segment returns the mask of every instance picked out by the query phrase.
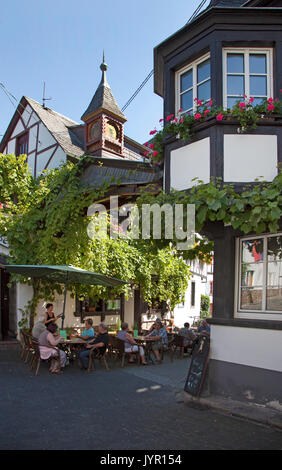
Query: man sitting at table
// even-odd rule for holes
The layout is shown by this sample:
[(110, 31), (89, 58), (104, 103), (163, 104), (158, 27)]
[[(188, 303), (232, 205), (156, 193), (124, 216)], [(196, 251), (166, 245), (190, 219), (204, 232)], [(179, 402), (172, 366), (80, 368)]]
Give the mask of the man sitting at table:
[(76, 337), (87, 341), (94, 338), (95, 337), (95, 333), (93, 327), (93, 320), (90, 318), (85, 320), (85, 328), (82, 334), (83, 335), (77, 335)]
[(210, 324), (209, 326), (206, 320), (207, 319), (203, 319), (197, 331), (199, 333), (204, 335), (208, 335), (209, 337), (210, 333)]
[(166, 330), (163, 326), (161, 322), (159, 320), (155, 322), (155, 326), (154, 330), (145, 337), (145, 339), (151, 339), (152, 341), (152, 349), (156, 358), (156, 362), (159, 363), (161, 362), (160, 357), (160, 351), (162, 350), (166, 350), (168, 346), (168, 339)]
[(98, 327), (98, 334), (94, 339), (87, 342), (86, 348), (87, 349), (79, 353), (79, 358), (83, 369), (88, 369), (88, 365), (90, 352), (90, 349), (94, 349), (92, 354), (96, 355), (100, 354), (104, 354), (109, 343), (110, 338), (109, 337), (107, 330), (108, 329), (106, 324), (102, 322), (101, 322)]
[(184, 350), (188, 348), (186, 347), (192, 346), (195, 339), (196, 339), (196, 334), (190, 329), (190, 325), (187, 321), (184, 325), (184, 328), (181, 328), (178, 333), (179, 335), (184, 337), (184, 343), (183, 341)]

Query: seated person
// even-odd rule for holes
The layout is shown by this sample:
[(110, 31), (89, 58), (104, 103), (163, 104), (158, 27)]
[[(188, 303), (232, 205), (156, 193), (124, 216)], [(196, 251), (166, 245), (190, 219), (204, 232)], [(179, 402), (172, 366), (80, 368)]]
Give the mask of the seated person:
[(163, 326), (161, 322), (156, 320), (154, 330), (145, 337), (147, 339), (149, 338), (153, 340), (152, 345), (152, 349), (156, 358), (156, 362), (160, 363), (160, 350), (165, 349), (167, 349), (168, 345), (168, 339), (166, 330)]
[(206, 320), (207, 319), (203, 319), (197, 331), (198, 333), (206, 335), (210, 335), (210, 324), (209, 326)]
[(93, 327), (93, 320), (90, 318), (85, 320), (85, 328), (82, 334), (83, 335), (76, 335), (76, 337), (87, 341), (88, 340), (92, 339), (95, 337), (95, 333)]
[(38, 340), (41, 333), (46, 330), (45, 323), (44, 325), (43, 321), (39, 321), (35, 323), (32, 329), (32, 336), (36, 339)]
[(161, 318), (158, 317), (152, 325), (148, 331), (148, 334), (152, 332), (155, 328), (156, 322), (160, 322), (161, 324)]
[(191, 330), (190, 329), (190, 325), (187, 321), (184, 325), (184, 327), (180, 329), (178, 333), (179, 335), (184, 337), (184, 343), (183, 341), (184, 348), (186, 348), (190, 346), (192, 346), (193, 342), (196, 338), (196, 334)]
[[(121, 326), (121, 331), (118, 332), (117, 337), (123, 341), (124, 341), (125, 345), (124, 345), (126, 354), (127, 353), (133, 353), (138, 351), (139, 348), (140, 355), (141, 361), (143, 365), (147, 365), (144, 355), (144, 348), (140, 346), (138, 349), (138, 346), (132, 335), (129, 334), (128, 329), (128, 323), (124, 322), (123, 322)], [(133, 356), (129, 361), (130, 363), (134, 363)]]
[[(58, 327), (55, 323), (50, 323), (40, 335), (38, 340), (40, 353), (40, 356), (44, 361), (57, 355), (59, 350), (60, 364), (61, 368), (65, 367), (66, 363), (67, 357), (65, 352), (57, 348), (58, 343), (65, 338), (57, 335), (57, 331)], [(50, 372), (55, 373), (60, 373), (57, 361), (51, 361)]]
[(79, 358), (83, 369), (88, 369), (88, 365), (90, 352), (90, 349), (93, 349), (93, 354), (96, 355), (100, 354), (104, 354), (109, 343), (110, 338), (107, 331), (107, 326), (105, 323), (101, 322), (98, 327), (98, 335), (93, 339), (88, 341), (86, 346), (86, 350), (79, 352)]

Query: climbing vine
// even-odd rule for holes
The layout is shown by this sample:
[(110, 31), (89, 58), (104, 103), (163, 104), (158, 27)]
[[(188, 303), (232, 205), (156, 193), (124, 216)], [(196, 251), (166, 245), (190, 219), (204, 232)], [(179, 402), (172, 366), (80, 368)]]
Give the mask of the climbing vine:
[[(169, 301), (171, 308), (181, 301), (187, 288), (189, 276), (189, 269), (173, 247), (156, 248), (150, 241), (117, 239), (112, 239), (108, 236), (103, 239), (89, 239), (87, 229), (90, 219), (87, 213), (88, 207), (94, 202), (102, 199), (112, 182), (101, 182), (100, 188), (93, 188), (83, 184), (81, 176), (87, 157), (82, 158), (78, 164), (67, 162), (59, 168), (44, 173), (36, 179), (31, 176), (24, 156), (0, 155), (0, 234), (7, 238), (10, 251), (10, 264), (27, 264), (52, 265), (70, 264), (85, 269), (126, 280), (132, 285), (140, 286), (145, 300), (150, 303), (152, 298)], [(26, 316), (35, 314), (37, 302), (42, 298), (52, 300), (56, 292), (62, 293), (62, 286), (42, 281), (36, 283), (26, 278), (14, 276), (13, 279), (28, 283), (33, 283), (34, 291), (34, 300), (26, 307)], [(70, 285), (71, 293), (80, 296), (90, 296), (94, 299), (103, 298), (124, 293), (128, 295), (129, 285), (116, 288), (110, 292), (105, 287), (97, 286)]]

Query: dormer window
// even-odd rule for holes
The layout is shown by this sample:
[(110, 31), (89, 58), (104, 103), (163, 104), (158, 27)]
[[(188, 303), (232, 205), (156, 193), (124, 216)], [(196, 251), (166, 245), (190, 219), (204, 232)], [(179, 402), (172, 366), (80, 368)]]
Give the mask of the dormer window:
[(211, 97), (211, 84), (210, 61), (210, 55), (205, 55), (177, 72), (176, 77), (176, 114), (178, 114), (178, 109), (183, 109), (182, 113), (192, 112), (196, 109), (196, 104), (195, 100), (196, 98), (204, 102), (209, 100)]
[(223, 103), (225, 108), (232, 108), (237, 101), (242, 99), (243, 95), (254, 98), (253, 105), (260, 104), (264, 98), (269, 98), (272, 94), (273, 85), (272, 84), (272, 49), (263, 49), (257, 48), (253, 49), (239, 48), (223, 48), (223, 69), (224, 73), (223, 88)]

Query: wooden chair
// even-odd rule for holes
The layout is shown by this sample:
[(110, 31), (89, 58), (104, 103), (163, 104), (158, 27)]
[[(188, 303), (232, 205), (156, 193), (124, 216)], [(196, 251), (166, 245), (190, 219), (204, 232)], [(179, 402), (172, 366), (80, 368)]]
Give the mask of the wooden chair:
[(173, 361), (174, 355), (177, 350), (178, 348), (179, 350), (179, 354), (181, 358), (183, 358), (184, 352), (184, 341), (185, 337), (184, 336), (176, 335), (175, 336), (173, 340), (169, 345), (170, 354), (171, 360), (172, 363)]
[(95, 370), (95, 360), (99, 360), (101, 364), (102, 359), (103, 360), (106, 370), (108, 371), (110, 370), (107, 363), (106, 359), (107, 349), (102, 353), (99, 352), (96, 354), (93, 353), (98, 350), (92, 349), (90, 351), (89, 358), (88, 369), (88, 373), (90, 373), (92, 369), (92, 365), (93, 365)]
[(57, 354), (45, 360), (41, 358), (38, 340), (34, 339), (36, 338), (31, 337), (31, 341), (34, 353), (33, 352), (33, 356), (31, 364), (31, 369), (32, 371), (37, 361), (36, 375), (35, 373), (36, 377), (38, 374), (41, 361), (48, 362), (52, 362), (52, 360), (56, 360), (58, 363), (59, 371), (61, 370), (60, 361), (60, 352), (57, 348), (50, 346), (50, 348), (55, 349), (57, 353)]
[(31, 340), (31, 335), (21, 330), (21, 334), (23, 338), (24, 344), (24, 349), (22, 355), (23, 358), (25, 363), (29, 362), (28, 361), (29, 356), (30, 352), (32, 355), (34, 352), (34, 351)]
[(130, 356), (132, 354), (137, 354), (138, 366), (140, 366), (140, 346), (136, 345), (138, 346), (138, 351), (134, 352), (135, 353), (125, 351), (125, 345), (124, 341), (117, 337), (113, 337), (111, 338), (112, 348), (112, 354), (116, 360), (117, 358), (121, 359), (121, 366), (124, 367), (125, 362), (125, 358), (126, 356)]

